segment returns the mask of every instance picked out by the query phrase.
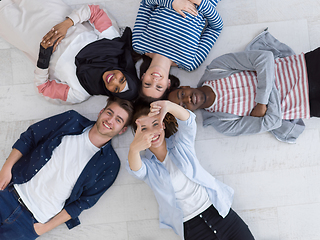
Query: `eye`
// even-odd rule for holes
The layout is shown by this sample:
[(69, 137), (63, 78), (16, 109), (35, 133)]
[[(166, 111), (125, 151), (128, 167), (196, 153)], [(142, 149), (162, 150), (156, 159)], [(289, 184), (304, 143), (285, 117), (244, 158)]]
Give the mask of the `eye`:
[(145, 86), (150, 86), (152, 84), (148, 83), (144, 83)]
[(120, 82), (120, 83), (124, 83), (126, 81), (125, 77), (123, 77)]
[(159, 125), (158, 123), (154, 123), (153, 126), (155, 127)]
[(162, 86), (158, 85), (156, 86), (158, 89), (162, 89)]
[(144, 128), (141, 129), (141, 131), (144, 131), (148, 129), (144, 127)]
[(111, 116), (112, 115), (111, 112), (107, 111), (107, 113), (106, 111), (107, 115)]
[(120, 119), (116, 119), (117, 122), (120, 123), (121, 123), (121, 120)]
[(185, 94), (182, 90), (181, 93), (182, 98)]
[(114, 91), (116, 93), (120, 92), (119, 91), (119, 88), (117, 86)]

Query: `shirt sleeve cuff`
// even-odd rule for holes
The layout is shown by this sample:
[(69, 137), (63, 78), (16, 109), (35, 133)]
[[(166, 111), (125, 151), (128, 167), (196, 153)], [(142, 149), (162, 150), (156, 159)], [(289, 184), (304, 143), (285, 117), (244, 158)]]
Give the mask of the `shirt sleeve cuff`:
[(131, 170), (130, 166), (129, 165), (128, 159), (127, 158), (126, 167), (126, 168), (129, 173), (130, 174), (135, 177), (141, 180), (143, 180), (144, 176), (145, 178), (146, 172), (146, 167), (144, 163), (143, 162), (142, 160), (142, 165), (140, 169), (136, 171)]
[(78, 14), (74, 11), (70, 14), (71, 15), (66, 16), (72, 20), (74, 25), (75, 25), (80, 22), (80, 19)]

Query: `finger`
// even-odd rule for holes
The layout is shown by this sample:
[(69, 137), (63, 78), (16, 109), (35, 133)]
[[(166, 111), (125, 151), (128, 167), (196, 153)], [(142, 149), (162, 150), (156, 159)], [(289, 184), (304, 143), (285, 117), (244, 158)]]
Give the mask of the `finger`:
[(161, 110), (161, 106), (160, 108), (158, 107), (154, 108), (150, 108), (150, 112), (149, 110), (150, 113), (156, 112), (160, 112)]
[(52, 38), (52, 35), (53, 37), (56, 31), (55, 31), (53, 27), (43, 38), (42, 40), (45, 42), (46, 42), (50, 39)]
[(157, 111), (153, 112), (149, 112), (148, 117), (152, 117), (160, 114), (160, 111)]
[(2, 183), (0, 183), (0, 190), (4, 190), (6, 187), (8, 183), (5, 181)]
[(137, 133), (138, 131), (141, 132), (141, 124), (139, 119), (138, 118), (135, 122), (137, 126)]
[(189, 5), (187, 9), (186, 10), (186, 11), (194, 16), (197, 16), (198, 13), (197, 10), (193, 4)]
[(182, 12), (184, 11), (179, 10), (178, 13), (184, 18), (187, 16)]
[(53, 52), (57, 49), (56, 48), (60, 42), (61, 42), (63, 38), (61, 36), (55, 43), (54, 45)]

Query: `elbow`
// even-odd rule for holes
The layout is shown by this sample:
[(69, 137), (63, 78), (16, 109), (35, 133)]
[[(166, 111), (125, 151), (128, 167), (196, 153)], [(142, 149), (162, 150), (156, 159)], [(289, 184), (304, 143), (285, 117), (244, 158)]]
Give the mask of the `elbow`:
[(281, 115), (273, 115), (271, 116), (265, 116), (264, 119), (264, 124), (266, 131), (270, 131), (274, 129), (276, 129), (280, 127), (281, 127), (282, 123), (282, 119)]

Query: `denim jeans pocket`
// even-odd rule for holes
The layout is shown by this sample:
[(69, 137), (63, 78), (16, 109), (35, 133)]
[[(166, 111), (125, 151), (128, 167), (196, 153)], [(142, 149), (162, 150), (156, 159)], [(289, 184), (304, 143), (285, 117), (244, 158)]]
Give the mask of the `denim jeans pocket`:
[(23, 210), (22, 211), (22, 206), (18, 205), (20, 206), (17, 206), (17, 207), (8, 218), (3, 221), (3, 224), (11, 224), (15, 222), (21, 215)]

